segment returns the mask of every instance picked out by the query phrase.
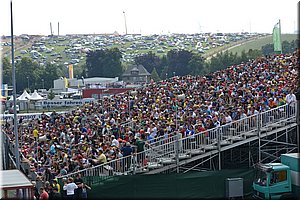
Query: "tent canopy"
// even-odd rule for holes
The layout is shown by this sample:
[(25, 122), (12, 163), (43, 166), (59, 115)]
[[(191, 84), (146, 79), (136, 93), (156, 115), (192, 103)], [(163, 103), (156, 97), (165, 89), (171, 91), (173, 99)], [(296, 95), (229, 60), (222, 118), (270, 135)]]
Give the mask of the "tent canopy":
[(34, 90), (34, 93), (28, 98), (31, 100), (43, 100), (44, 98), (36, 92), (38, 91), (36, 90)]
[(25, 89), (21, 96), (18, 97), (17, 100), (22, 101), (29, 100), (30, 96)]

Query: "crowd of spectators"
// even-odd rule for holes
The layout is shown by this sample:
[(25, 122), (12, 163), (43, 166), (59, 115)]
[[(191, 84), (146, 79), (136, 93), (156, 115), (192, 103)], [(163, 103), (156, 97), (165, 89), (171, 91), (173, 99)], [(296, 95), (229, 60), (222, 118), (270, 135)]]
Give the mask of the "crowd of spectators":
[[(140, 152), (144, 150), (144, 145), (151, 145), (151, 140), (160, 136), (169, 137), (174, 133), (176, 127), (180, 128), (183, 138), (187, 135), (220, 126), (233, 121), (289, 103), (296, 101), (294, 94), (297, 88), (297, 54), (277, 55), (258, 58), (238, 65), (234, 65), (222, 70), (203, 76), (185, 76), (181, 77), (175, 76), (169, 79), (158, 82), (152, 82), (146, 87), (127, 92), (123, 94), (110, 96), (96, 102), (90, 103), (66, 113), (60, 114), (54, 111), (50, 116), (43, 114), (41, 118), (26, 122), (26, 126), (19, 126), (21, 149), (22, 153), (31, 165), (32, 170), (36, 171), (43, 181), (52, 181), (55, 177), (65, 175), (69, 173), (131, 154), (137, 151)], [(13, 125), (5, 124), (3, 128), (13, 141)]]

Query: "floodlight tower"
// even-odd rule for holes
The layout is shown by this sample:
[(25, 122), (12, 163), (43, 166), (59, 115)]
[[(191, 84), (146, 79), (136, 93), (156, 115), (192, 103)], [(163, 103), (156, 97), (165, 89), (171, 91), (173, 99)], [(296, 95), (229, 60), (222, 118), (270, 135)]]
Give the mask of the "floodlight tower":
[(125, 33), (127, 36), (127, 27), (126, 18), (125, 11), (123, 11), (124, 16), (125, 28)]
[(53, 36), (52, 25), (51, 21), (50, 24), (50, 32), (51, 34), (49, 35)]

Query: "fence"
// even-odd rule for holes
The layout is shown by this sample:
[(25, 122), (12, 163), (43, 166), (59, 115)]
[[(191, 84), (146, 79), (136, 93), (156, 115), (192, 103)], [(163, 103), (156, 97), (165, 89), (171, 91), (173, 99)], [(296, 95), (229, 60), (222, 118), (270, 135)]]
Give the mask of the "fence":
[(273, 127), (284, 125), (292, 119), (295, 119), (296, 109), (295, 104), (285, 105), (254, 115), (211, 129), (201, 132), (195, 134), (187, 137), (181, 138), (181, 134), (175, 134), (167, 138), (163, 137), (157, 138), (144, 152), (135, 153), (132, 155), (113, 160), (103, 164), (79, 171), (58, 178), (60, 179), (69, 177), (70, 176), (75, 177), (77, 173), (81, 173), (82, 177), (96, 177), (98, 178), (89, 179), (89, 184), (96, 184), (100, 182), (111, 178), (117, 175), (122, 175), (142, 173), (154, 169), (162, 167), (169, 164), (178, 162), (179, 160), (189, 158), (194, 155), (203, 153), (215, 149), (219, 149), (221, 146), (231, 144), (237, 141), (240, 141), (252, 136), (258, 136), (259, 132), (266, 131)]
[[(88, 180), (89, 184), (95, 184), (111, 178), (117, 175), (122, 175), (142, 173), (154, 169), (173, 163), (175, 163), (182, 159), (188, 158), (194, 155), (200, 154), (210, 150), (217, 149), (221, 146), (230, 144), (244, 139), (250, 136), (257, 136), (260, 131), (268, 131), (270, 128), (280, 126), (287, 123), (292, 119), (295, 119), (296, 109), (296, 103), (288, 105), (285, 105), (254, 115), (208, 130), (201, 132), (195, 134), (187, 137), (181, 138), (181, 134), (175, 134), (171, 135), (167, 138), (163, 136), (155, 138), (150, 145), (145, 151), (128, 156), (113, 160), (101, 165), (95, 166), (60, 177), (56, 177), (61, 181), (61, 179), (71, 176), (75, 177), (77, 173), (81, 173), (83, 177), (93, 177)], [(26, 174), (30, 176), (32, 180), (36, 180), (36, 173), (30, 169), (29, 163), (23, 162), (21, 160), (21, 170)], [(7, 141), (10, 155), (14, 156), (16, 151), (14, 142), (10, 141), (7, 135), (3, 133), (4, 141)], [(131, 125), (133, 122), (127, 122), (120, 125), (122, 126)], [(24, 159), (22, 152), (20, 152), (20, 160)]]

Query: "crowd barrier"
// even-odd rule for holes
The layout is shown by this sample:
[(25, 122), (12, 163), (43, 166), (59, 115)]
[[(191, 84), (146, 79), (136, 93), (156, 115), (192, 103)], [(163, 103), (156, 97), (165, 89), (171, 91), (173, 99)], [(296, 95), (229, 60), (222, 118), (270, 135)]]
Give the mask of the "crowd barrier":
[[(75, 177), (77, 173), (81, 173), (83, 177), (98, 177), (88, 179), (89, 184), (96, 184), (117, 175), (121, 175), (142, 173), (154, 169), (173, 163), (175, 163), (179, 160), (188, 158), (194, 155), (203, 153), (218, 148), (223, 145), (232, 144), (233, 142), (242, 140), (250, 136), (257, 136), (260, 131), (268, 131), (269, 128), (284, 123), (288, 123), (293, 119), (295, 119), (296, 111), (296, 103), (285, 105), (254, 115), (211, 129), (182, 138), (182, 135), (178, 133), (172, 133), (169, 137), (161, 136), (153, 139), (143, 152), (135, 153), (132, 155), (109, 161), (109, 162), (71, 173), (57, 178), (62, 182), (62, 179), (70, 176)], [(21, 170), (32, 180), (39, 182), (37, 185), (41, 185), (41, 180), (37, 180), (37, 173), (30, 169), (30, 163), (26, 161), (24, 155), (20, 151), (20, 158)], [(16, 151), (14, 142), (9, 139), (8, 135), (4, 133), (2, 139), (9, 141), (8, 143), (9, 153), (14, 156)], [(121, 127), (132, 126), (132, 122), (128, 121), (121, 124)]]
[(145, 151), (132, 154), (132, 155), (109, 161), (109, 162), (68, 174), (57, 178), (61, 180), (70, 176), (75, 177), (79, 172), (84, 177), (97, 177), (97, 179), (89, 179), (89, 184), (96, 184), (117, 175), (122, 175), (142, 173), (154, 169), (173, 163), (175, 163), (179, 160), (188, 158), (194, 155), (203, 153), (211, 150), (221, 148), (219, 146), (231, 144), (237, 141), (240, 141), (252, 136), (258, 136), (259, 132), (263, 131), (267, 131), (270, 126), (275, 126), (281, 123), (288, 123), (295, 118), (296, 112), (296, 103), (285, 105), (254, 115), (211, 129), (182, 138), (180, 133), (174, 134), (167, 138), (162, 136), (155, 139)]

